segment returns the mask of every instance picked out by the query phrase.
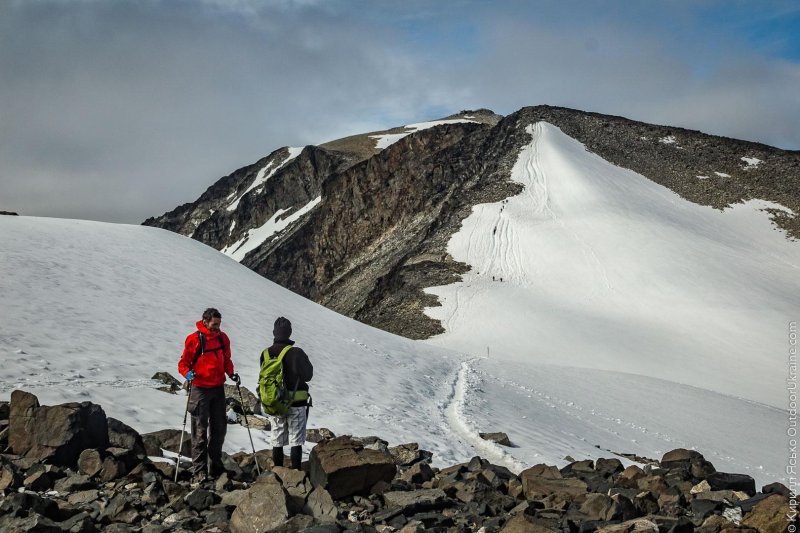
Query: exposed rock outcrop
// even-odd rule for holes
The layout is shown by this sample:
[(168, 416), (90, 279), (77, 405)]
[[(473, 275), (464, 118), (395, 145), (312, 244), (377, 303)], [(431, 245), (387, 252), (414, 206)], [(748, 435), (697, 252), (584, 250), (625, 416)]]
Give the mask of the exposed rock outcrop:
[[(0, 531), (107, 532), (157, 532), (180, 531), (231, 532), (356, 531), (370, 532), (423, 531), (544, 532), (673, 533), (696, 531), (703, 533), (745, 531), (776, 533), (785, 531), (793, 512), (787, 487), (773, 482), (754, 493), (751, 477), (735, 474), (719, 474), (699, 452), (679, 449), (669, 452), (654, 465), (624, 467), (617, 458), (573, 461), (561, 467), (539, 464), (516, 474), (477, 456), (465, 463), (439, 469), (429, 466), (431, 454), (412, 442), (392, 447), (378, 437), (324, 439), (312, 452), (307, 473), (262, 461), (265, 472), (258, 478), (250, 454), (224, 455), (225, 472), (217, 479), (201, 485), (190, 485), (188, 469), (181, 470), (178, 483), (173, 482), (174, 470), (135, 452), (138, 441), (129, 429), (128, 449), (111, 446), (81, 449), (75, 466), (48, 464), (50, 458), (0, 454)], [(14, 424), (11, 439), (17, 441), (17, 430), (41, 432), (50, 418), (32, 416), (22, 425)], [(24, 407), (23, 412), (42, 408), (33, 395), (15, 395), (11, 411)], [(259, 456), (266, 458), (270, 450), (261, 450)]]
[[(800, 214), (800, 153), (673, 127), (653, 125), (618, 117), (548, 106), (535, 106), (501, 117), (487, 110), (467, 111), (446, 118), (460, 120), (411, 133), (382, 150), (376, 147), (375, 137), (385, 133), (410, 133), (404, 128), (353, 136), (297, 151), (284, 148), (219, 180), (197, 200), (144, 223), (185, 234), (218, 249), (234, 254), (244, 265), (291, 290), (346, 315), (391, 332), (418, 339), (443, 332), (441, 324), (423, 313), (423, 308), (437, 305), (439, 300), (422, 289), (456, 282), (470, 267), (449, 257), (446, 245), (476, 204), (499, 201), (522, 192), (520, 185), (510, 180), (510, 172), (522, 147), (531, 141), (525, 127), (542, 120), (554, 125), (603, 158), (671, 189), (690, 201), (719, 208), (753, 198), (774, 201)], [(773, 221), (796, 238), (800, 237), (800, 218), (773, 209)], [(285, 227), (262, 242), (249, 242), (254, 229), (284, 220)]]

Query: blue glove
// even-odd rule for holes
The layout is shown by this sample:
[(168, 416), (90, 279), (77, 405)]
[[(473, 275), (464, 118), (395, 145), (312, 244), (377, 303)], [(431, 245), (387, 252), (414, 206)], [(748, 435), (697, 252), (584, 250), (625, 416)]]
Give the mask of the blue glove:
[(195, 375), (193, 371), (191, 369), (185, 376), (186, 380), (189, 382), (190, 382), (194, 379)]

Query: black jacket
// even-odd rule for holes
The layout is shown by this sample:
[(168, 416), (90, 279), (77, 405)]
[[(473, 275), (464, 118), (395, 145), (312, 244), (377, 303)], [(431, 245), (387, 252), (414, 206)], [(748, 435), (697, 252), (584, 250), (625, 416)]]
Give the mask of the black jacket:
[[(300, 348), (294, 346), (294, 341), (288, 340), (275, 340), (273, 345), (267, 349), (270, 358), (277, 358), (281, 351), (288, 345), (293, 346), (285, 355), (283, 361), (283, 366), (284, 382), (289, 390), (294, 390), (297, 383), (297, 390), (309, 390), (308, 382), (313, 378), (313, 366), (305, 352)], [(300, 406), (308, 404), (304, 399), (303, 401), (295, 402), (292, 406)], [(263, 365), (263, 352), (262, 352), (259, 366)]]

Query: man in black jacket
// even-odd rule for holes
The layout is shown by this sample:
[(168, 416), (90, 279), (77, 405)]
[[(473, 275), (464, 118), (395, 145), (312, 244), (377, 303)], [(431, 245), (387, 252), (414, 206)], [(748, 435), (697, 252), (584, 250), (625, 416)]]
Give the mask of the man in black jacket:
[[(274, 343), (266, 350), (270, 358), (277, 358), (287, 346), (292, 346), (284, 356), (283, 361), (283, 369), (284, 383), (288, 390), (294, 391), (294, 400), (285, 416), (268, 416), (271, 427), (272, 442), (273, 446), (272, 457), (275, 465), (284, 466), (284, 446), (290, 446), (291, 465), (292, 469), (300, 469), (302, 458), (302, 446), (305, 442), (305, 437), (307, 418), (307, 410), (310, 398), (308, 382), (313, 378), (313, 366), (305, 352), (301, 349), (294, 346), (294, 341), (290, 340), (292, 332), (291, 322), (284, 317), (279, 317), (275, 322), (273, 331)], [(264, 354), (262, 353), (260, 363), (262, 367)]]

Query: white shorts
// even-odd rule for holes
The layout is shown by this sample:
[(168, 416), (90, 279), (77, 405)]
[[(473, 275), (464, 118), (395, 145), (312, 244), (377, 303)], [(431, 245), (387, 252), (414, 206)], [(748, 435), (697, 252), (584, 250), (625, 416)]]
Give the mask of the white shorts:
[(285, 416), (279, 416), (267, 415), (271, 428), (272, 447), (295, 446), (303, 445), (305, 441), (307, 419), (305, 406), (299, 407), (290, 407)]

